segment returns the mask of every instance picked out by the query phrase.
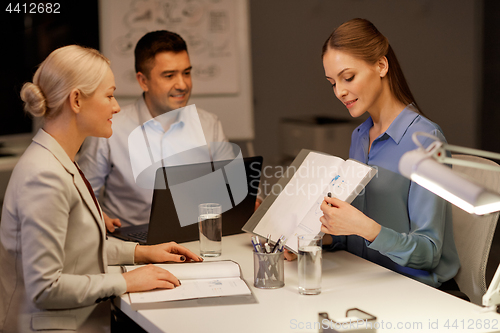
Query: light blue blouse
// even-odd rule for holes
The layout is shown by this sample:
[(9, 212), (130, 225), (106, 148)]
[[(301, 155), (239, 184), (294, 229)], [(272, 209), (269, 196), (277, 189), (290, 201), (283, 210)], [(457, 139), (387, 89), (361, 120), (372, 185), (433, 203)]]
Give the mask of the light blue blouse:
[[(401, 175), (398, 169), (399, 160), (404, 153), (417, 147), (412, 140), (412, 134), (417, 131), (427, 132), (445, 141), (441, 128), (436, 124), (416, 113), (410, 104), (395, 119), (385, 133), (381, 134), (373, 143), (369, 153), (369, 129), (374, 125), (371, 117), (353, 131), (349, 157), (377, 168), (379, 173), (366, 187), (364, 192), (355, 199), (353, 205), (382, 226), (380, 233), (372, 243), (358, 236), (339, 237), (333, 235), (334, 243), (331, 248), (344, 249), (373, 262), (432, 286), (437, 287), (455, 276), (460, 266), (459, 260), (453, 237), (451, 204)], [(429, 138), (418, 137), (425, 147), (433, 141)]]

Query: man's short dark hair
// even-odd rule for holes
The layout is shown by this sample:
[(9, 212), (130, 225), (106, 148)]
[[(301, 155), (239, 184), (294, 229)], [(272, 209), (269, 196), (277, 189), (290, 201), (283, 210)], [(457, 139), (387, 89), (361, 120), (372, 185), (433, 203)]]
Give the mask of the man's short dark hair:
[(164, 30), (160, 30), (147, 33), (138, 41), (134, 51), (135, 57), (135, 72), (140, 72), (146, 75), (149, 75), (156, 54), (162, 52), (171, 52), (178, 53), (183, 51), (187, 51), (187, 46), (182, 37), (175, 33)]

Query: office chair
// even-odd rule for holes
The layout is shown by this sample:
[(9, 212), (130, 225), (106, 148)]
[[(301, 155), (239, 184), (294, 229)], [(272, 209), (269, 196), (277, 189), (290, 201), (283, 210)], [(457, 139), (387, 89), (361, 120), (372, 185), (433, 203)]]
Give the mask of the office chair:
[[(452, 208), (454, 235), (455, 242), (461, 264), (461, 266), (455, 278), (460, 290), (468, 296), (471, 302), (482, 306), (482, 297), (485, 293), (487, 289), (485, 276), (490, 250), (498, 219), (500, 212), (482, 216), (472, 215), (453, 205)], [(453, 170), (457, 171), (470, 177), (475, 181), (486, 187), (500, 193), (500, 172), (490, 171), (456, 165), (453, 165)], [(499, 165), (490, 160), (484, 158), (468, 155), (453, 155), (454, 158), (477, 162), (486, 164)], [(498, 267), (498, 262), (493, 266)]]

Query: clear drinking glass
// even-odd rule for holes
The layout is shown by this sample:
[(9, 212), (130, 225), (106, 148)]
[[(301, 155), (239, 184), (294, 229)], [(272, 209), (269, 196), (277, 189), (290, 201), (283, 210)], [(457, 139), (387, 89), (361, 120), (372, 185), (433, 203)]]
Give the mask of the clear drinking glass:
[(322, 236), (316, 234), (298, 235), (298, 278), (299, 284), (298, 289), (300, 294), (309, 295), (321, 294), (322, 266)]
[(221, 255), (222, 241), (222, 228), (221, 205), (216, 203), (205, 203), (199, 205), (199, 219), (198, 217), (199, 224), (200, 246), (200, 255), (206, 257), (216, 257)]

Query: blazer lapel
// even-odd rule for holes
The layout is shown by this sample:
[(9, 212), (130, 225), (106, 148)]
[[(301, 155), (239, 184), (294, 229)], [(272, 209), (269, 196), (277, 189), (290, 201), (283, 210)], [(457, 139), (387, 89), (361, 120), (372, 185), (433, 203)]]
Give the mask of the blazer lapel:
[(102, 216), (102, 211), (96, 205), (78, 170), (64, 150), (55, 139), (42, 129), (41, 128), (32, 140), (43, 146), (51, 152), (62, 165), (73, 177), (74, 184), (83, 200), (92, 214), (99, 228), (101, 234), (101, 238), (104, 243), (106, 236), (105, 224)]
[(75, 165), (73, 163), (74, 172), (72, 172), (75, 185), (81, 196), (89, 209), (92, 213), (96, 222), (99, 226), (103, 240), (105, 237), (105, 226), (104, 222), (102, 218), (102, 212), (95, 203), (85, 183)]

